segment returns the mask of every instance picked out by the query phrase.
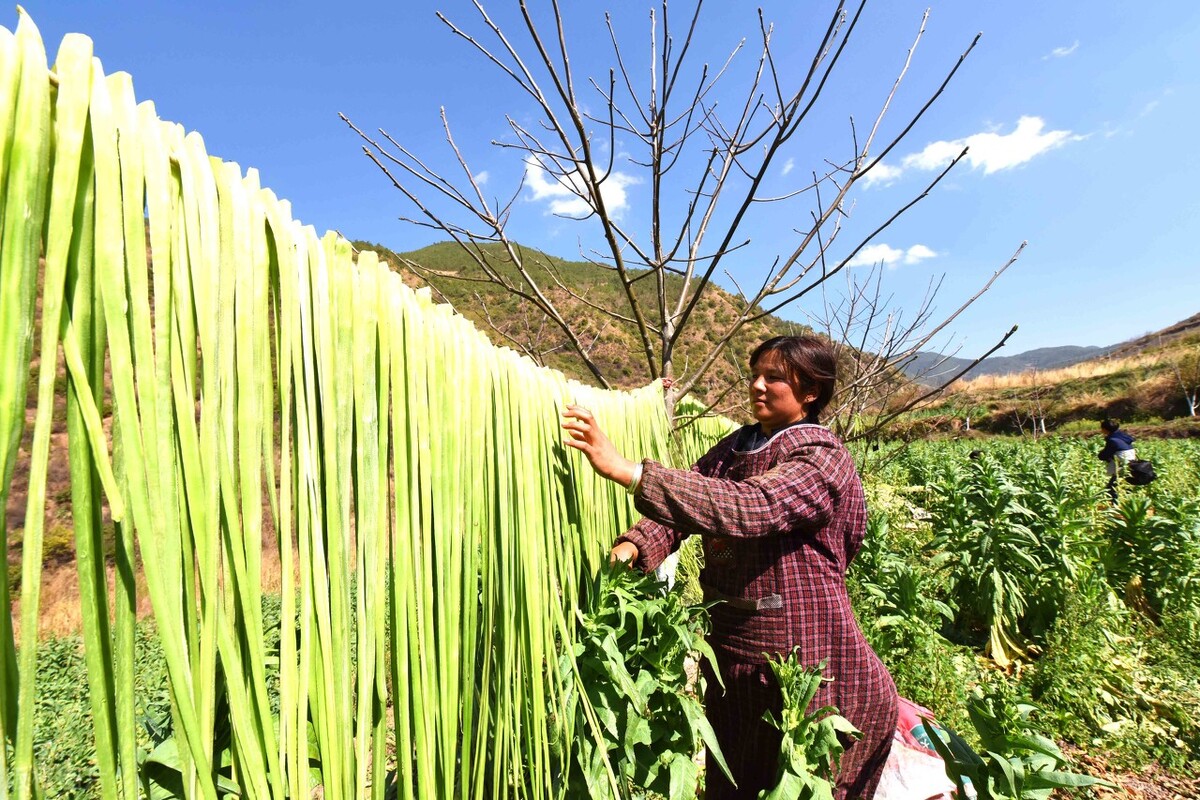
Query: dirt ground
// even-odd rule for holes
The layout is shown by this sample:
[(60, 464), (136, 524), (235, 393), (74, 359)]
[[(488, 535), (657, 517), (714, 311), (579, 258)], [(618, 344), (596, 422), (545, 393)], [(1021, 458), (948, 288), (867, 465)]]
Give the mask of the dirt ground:
[(1073, 759), (1080, 770), (1115, 783), (1119, 789), (1096, 788), (1095, 793), (1100, 800), (1195, 800), (1200, 797), (1200, 778), (1187, 779), (1170, 775), (1155, 763), (1138, 772), (1115, 771), (1099, 756), (1080, 753), (1069, 746), (1062, 749)]

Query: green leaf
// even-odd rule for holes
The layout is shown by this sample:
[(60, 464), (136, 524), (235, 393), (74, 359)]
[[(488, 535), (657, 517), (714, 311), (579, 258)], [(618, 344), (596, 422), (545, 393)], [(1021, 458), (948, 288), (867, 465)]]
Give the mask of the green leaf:
[(668, 796), (670, 800), (687, 800), (695, 797), (699, 773), (698, 765), (687, 755), (676, 753), (669, 764), (670, 782)]
[(802, 796), (802, 792), (809, 787), (809, 782), (803, 778), (790, 772), (785, 772), (781, 776), (778, 784), (768, 792), (759, 792), (759, 800), (799, 800)]
[(1079, 788), (1094, 786), (1102, 786), (1108, 788), (1118, 788), (1117, 785), (1106, 780), (1087, 775), (1077, 773), (1056, 771), (1043, 771), (1028, 774), (1025, 781), (1025, 788), (1032, 789)]
[(676, 696), (676, 701), (684, 713), (691, 728), (699, 732), (700, 737), (708, 751), (706, 764), (715, 763), (730, 781), (734, 781), (715, 734), (701, 707), (693, 700), (685, 696)]
[(1003, 786), (1010, 797), (1017, 797), (1018, 793), (1018, 789), (1013, 769), (1006, 758), (1002, 755), (989, 750), (986, 755), (990, 756), (992, 765), (999, 770), (1005, 783), (999, 785)]

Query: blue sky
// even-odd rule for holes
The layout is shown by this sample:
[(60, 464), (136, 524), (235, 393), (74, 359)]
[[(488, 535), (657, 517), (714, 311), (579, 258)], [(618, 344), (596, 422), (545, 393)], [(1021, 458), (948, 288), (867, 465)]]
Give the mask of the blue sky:
[[(962, 356), (978, 355), (1018, 323), (1006, 355), (1044, 346), (1112, 344), (1165, 326), (1200, 311), (1198, 238), (1200, 158), (1189, 155), (1200, 107), (1200, 4), (1178, 0), (1135, 6), (1110, 0), (1095, 3), (878, 1), (871, 4), (811, 126), (777, 163), (777, 189), (848, 151), (851, 114), (862, 135), (901, 67), (927, 4), (931, 9), (925, 34), (881, 134), (894, 133), (931, 92), (978, 31), (984, 35), (945, 93), (877, 171), (877, 179), (856, 188), (843, 246), (920, 192), (946, 154), (968, 143), (972, 152), (939, 187), (862, 253), (884, 267), (884, 290), (902, 308), (914, 310), (931, 279), (944, 278), (936, 308), (945, 314), (978, 289), (1025, 239), (1029, 248), (996, 286), (953, 324), (951, 345)], [(504, 112), (528, 121), (528, 109), (513, 87), (434, 17), (435, 9), (478, 31), (477, 16), (466, 0), (268, 4), (29, 0), (23, 4), (41, 30), (51, 56), (65, 32), (89, 34), (107, 71), (131, 72), (138, 98), (154, 100), (160, 116), (203, 134), (210, 153), (259, 171), (264, 184), (292, 202), (294, 216), (317, 227), (408, 251), (440, 238), (397, 220), (412, 209), (362, 153), (359, 140), (336, 116), (343, 111), (366, 131), (381, 128), (438, 166), (448, 164), (438, 112), (444, 106), (472, 170), (498, 198), (512, 194), (525, 169), (517, 154), (488, 144), (507, 135)], [(610, 52), (601, 12), (608, 7), (631, 50), (644, 52), (650, 1), (614, 0), (610, 3), (569, 3), (568, 32), (581, 73), (598, 74)], [(592, 235), (550, 213), (561, 197), (532, 173), (517, 204), (516, 239), (565, 258), (574, 258)], [(833, 5), (795, 1), (763, 3), (784, 69), (799, 69)], [(720, 62), (741, 36), (753, 41), (758, 21), (751, 4), (709, 2), (694, 61)], [(794, 207), (756, 220), (750, 246), (729, 261), (739, 281), (752, 279), (797, 224)], [(631, 178), (622, 184), (622, 218), (632, 228), (647, 229), (648, 186)], [(501, 25), (515, 23), (514, 2), (490, 4)], [(738, 61), (750, 67), (755, 54), (750, 47)], [(670, 6), (682, 22), (684, 3)], [(803, 320), (805, 308), (784, 315)], [(12, 11), (0, 24), (13, 28)]]

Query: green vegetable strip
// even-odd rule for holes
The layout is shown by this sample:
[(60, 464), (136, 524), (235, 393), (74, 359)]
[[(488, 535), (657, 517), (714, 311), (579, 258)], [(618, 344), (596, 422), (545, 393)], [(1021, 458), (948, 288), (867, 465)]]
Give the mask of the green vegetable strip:
[(381, 491), (379, 442), (380, 432), (379, 398), (377, 388), (377, 353), (378, 331), (376, 257), (363, 255), (352, 275), (351, 304), (355, 312), (352, 318), (354, 421), (356, 553), (355, 570), (357, 591), (355, 597), (355, 624), (357, 632), (356, 678), (358, 703), (355, 726), (355, 797), (366, 797), (374, 758), (377, 706), (375, 689), (376, 647), (382, 645), (374, 625), (376, 596), (382, 576), (377, 570), (380, 563), (375, 551), (383, 516), (380, 512)]
[(328, 738), (324, 691), (319, 681), (323, 673), (319, 659), (324, 657), (320, 641), (321, 619), (318, 615), (317, 569), (323, 562), (323, 551), (319, 537), (322, 527), (318, 456), (317, 415), (317, 393), (313, 355), (311, 260), (318, 256), (310, 251), (318, 244), (311, 230), (294, 223), (291, 227), (292, 240), (296, 249), (297, 294), (294, 315), (297, 330), (293, 335), (294, 369), (296, 389), (296, 446), (298, 546), (300, 569), (299, 655), (297, 685), (302, 693), (297, 699), (298, 730), (294, 732), (305, 743), (300, 747), (307, 764), (309, 727), (305, 710), (312, 714), (311, 735), (319, 753)]
[(306, 729), (304, 712), (308, 703), (299, 700), (297, 643), (291, 628), (296, 616), (296, 584), (293, 571), (295, 519), (293, 511), (295, 453), (292, 438), (293, 358), (292, 345), (298, 308), (296, 296), (296, 252), (274, 196), (264, 191), (263, 203), (269, 227), (269, 249), (272, 254), (271, 280), (277, 288), (273, 301), (276, 339), (273, 353), (276, 360), (281, 412), (279, 491), (279, 511), (276, 527), (276, 536), (282, 568), (281, 581), (281, 621), (279, 699), (280, 707), (278, 767), (288, 780), (287, 793), (293, 797), (301, 797), (304, 775), (301, 765), (306, 763)]
[[(5, 57), (10, 66), (17, 59), (20, 69), (12, 71), (5, 106), (16, 98), (10, 138), (9, 119), (5, 119), (4, 215), (0, 247), (0, 467), (0, 509), (5, 508), (25, 421), (25, 405), (30, 367), (38, 262), (47, 193), (50, 152), (50, 104), (45, 55), (37, 29), (22, 12), (16, 35), (17, 58)], [(0, 724), (10, 742), (18, 743), (18, 721), (26, 732), (24, 740), (31, 740), (33, 707), (17, 708), (18, 674), (10, 614), (0, 618)], [(19, 795), (29, 794), (32, 755), (15, 754), (15, 779)], [(2, 794), (7, 797), (9, 768), (6, 751), (0, 758), (6, 781)], [(0, 602), (10, 607), (7, 580), (0, 588)], [(28, 542), (23, 549), (26, 555), (36, 546), (40, 556), (40, 542)]]
[(21, 73), (20, 55), (16, 38), (13, 33), (0, 27), (0, 239), (2, 239), (4, 227), (7, 179), (9, 172), (9, 158), (13, 137), (17, 104), (18, 86)]
[[(136, 404), (123, 410), (119, 401), (117, 413), (122, 432), (138, 443), (146, 467), (134, 481), (135, 491), (145, 491), (148, 509), (152, 501), (154, 510), (142, 524), (135, 524), (143, 568), (158, 620), (167, 620), (167, 629), (184, 633), (178, 643), (178, 664), (193, 690), (212, 692), (212, 688), (196, 683), (185, 635), (190, 628), (183, 600), (192, 590), (179, 591), (184, 579), (181, 515), (173, 418), (166, 396), (171, 390), (165, 368), (160, 369), (159, 362), (169, 357), (169, 351), (157, 357), (152, 317), (147, 253), (145, 155), (132, 83), (128, 75), (120, 72), (107, 78), (117, 135), (122, 205), (127, 314), (115, 317), (112, 330), (128, 334), (133, 361)], [(186, 790), (194, 794), (205, 777), (193, 774), (212, 761), (210, 737), (201, 731), (184, 730), (184, 739), (192, 752), (180, 747)], [(197, 720), (190, 691), (173, 695), (173, 711), (179, 719)], [(162, 287), (160, 303), (170, 303), (170, 285)], [(157, 332), (162, 338), (170, 335), (169, 326)]]
[[(122, 458), (133, 522), (139, 532), (150, 532), (141, 536), (143, 548), (161, 541), (161, 524), (157, 526), (150, 508), (146, 473), (149, 460), (143, 450), (134, 377), (133, 350), (128, 327), (121, 169), (110, 95), (102, 75), (97, 68), (93, 75), (91, 120), (96, 151), (97, 271), (107, 324), (113, 392), (116, 403), (115, 434)], [(185, 744), (180, 753), (189, 751), (201, 764), (205, 763), (197, 720), (187, 699), (193, 690), (177, 614), (171, 614), (170, 588), (164, 583), (160, 569), (146, 569), (147, 584), (155, 609), (172, 685), (176, 723)], [(215, 788), (207, 765), (198, 770), (203, 796), (215, 798)], [(142, 202), (136, 202), (137, 214), (142, 214)], [(144, 250), (144, 239), (135, 245)]]
[(261, 543), (261, 435), (258, 397), (255, 391), (254, 361), (259, 351), (252, 282), (255, 272), (249, 237), (252, 224), (246, 194), (237, 165), (214, 162), (221, 210), (221, 286), (222, 308), (230, 312), (221, 316), (217, 360), (222, 397), (221, 482), (224, 513), (222, 529), (226, 559), (225, 602), (226, 617), (219, 626), (218, 636), (233, 727), (233, 742), (238, 774), (254, 796), (270, 796), (269, 784), (279, 777), (269, 769), (275, 749), (273, 726), (267, 708), (265, 670), (262, 660), (262, 633), (257, 548)]
[(389, 273), (378, 260), (363, 253), (359, 260), (360, 270), (365, 262), (372, 274), (369, 299), (374, 299), (377, 332), (376, 427), (375, 473), (377, 484), (378, 519), (375, 526), (367, 528), (372, 532), (372, 546), (367, 554), (373, 571), (368, 619), (373, 628), (374, 646), (373, 685), (370, 689), (374, 697), (374, 722), (372, 763), (370, 773), (372, 777), (372, 795), (375, 800), (383, 800), (387, 783), (376, 776), (386, 775), (387, 741), (387, 708), (389, 697), (387, 682), (387, 648), (388, 640), (386, 618), (388, 608), (387, 573), (390, 536), (387, 463), (389, 450), (390, 360), (389, 303), (384, 291), (386, 278)]
[[(305, 361), (303, 365), (307, 408), (298, 417), (307, 422), (306, 440), (302, 447), (304, 459), (301, 467), (309, 493), (307, 530), (301, 530), (301, 546), (308, 549), (305, 567), (308, 571), (306, 596), (312, 616), (312, 633), (307, 645), (308, 660), (304, 662), (311, 671), (312, 712), (316, 742), (321, 754), (323, 777), (340, 794), (342, 765), (337, 744), (340, 730), (336, 716), (337, 675), (334, 669), (334, 646), (328, 571), (330, 567), (328, 526), (337, 506), (329, 503), (332, 482), (324, 479), (327, 466), (325, 446), (332, 432), (323, 437), (318, 415), (319, 400), (329, 396), (318, 375), (319, 364), (328, 364), (329, 358), (321, 355), (332, 348), (328, 329), (328, 283), (326, 277), (324, 251), (311, 228), (303, 231), (305, 242), (304, 278), (301, 298), (304, 341), (300, 349)], [(334, 415), (326, 413), (326, 421)]]
[[(221, 560), (219, 453), (221, 404), (218, 391), (216, 306), (219, 289), (220, 228), (215, 177), (200, 135), (183, 133), (177, 126), (169, 126), (167, 134), (170, 151), (179, 171), (184, 249), (187, 259), (180, 259), (172, 285), (177, 293), (175, 321), (179, 336), (178, 355), (173, 354), (173, 382), (184, 386), (184, 391), (175, 390), (177, 419), (181, 420), (181, 451), (184, 455), (191, 541), (200, 588), (199, 641), (190, 643), (190, 661), (195, 678), (192, 699), (207, 752), (211, 751), (212, 732), (215, 726), (217, 631), (225, 610), (218, 581)], [(195, 401), (201, 400), (198, 440), (195, 427)], [(207, 367), (198, 375), (198, 352), (205, 354)]]
[[(21, 601), (22, 627), (20, 658), (19, 718), (14, 757), (17, 797), (30, 797), (33, 791), (33, 710), (36, 700), (36, 666), (46, 486), (59, 335), (68, 257), (75, 219), (76, 195), (87, 114), (91, 43), (86, 37), (72, 36), (64, 39), (55, 65), (67, 79), (57, 93), (54, 118), (55, 157), (50, 188), (43, 285), (39, 373), (22, 557)], [(27, 87), (38, 94), (28, 100), (37, 107), (47, 102), (49, 86), (44, 80), (36, 87)], [(24, 105), (27, 86), (22, 82), (20, 103)], [(33, 208), (34, 214), (45, 214), (42, 208)]]
[[(31, 21), (22, 12), (16, 33), (21, 62), (15, 125), (7, 176), (4, 229), (0, 252), (0, 347), (0, 430), (0, 509), (5, 507), (25, 418), (25, 406), (32, 343), (38, 259), (47, 200), (51, 117), (50, 90), (40, 35)], [(14, 746), (12, 773), (18, 797), (29, 797), (33, 790), (32, 757), (34, 651), (27, 643), (36, 641), (36, 613), (42, 552), (41, 521), (28, 519), (23, 547), (22, 608), (33, 607), (32, 626), (23, 612), (22, 652), (18, 677), (9, 614), (0, 625), (2, 688), (0, 714), (5, 732)], [(38, 476), (36, 461), (30, 475), (30, 499), (40, 483), (44, 492), (44, 475)], [(7, 580), (0, 595), (7, 607), (9, 602)]]
[(391, 363), (390, 367), (391, 399), (393, 503), (392, 520), (388, 530), (391, 573), (388, 589), (392, 647), (389, 656), (389, 670), (393, 688), (393, 724), (396, 738), (398, 798), (412, 800), (415, 796), (415, 778), (411, 756), (414, 748), (412, 697), (413, 680), (408, 646), (414, 630), (410, 620), (415, 583), (412, 571), (411, 542), (407, 534), (413, 514), (410, 447), (414, 439), (408, 435), (407, 390), (407, 321), (405, 311), (408, 295), (398, 290), (399, 278), (393, 274), (389, 280), (388, 307)]
[[(67, 372), (67, 417), (71, 482), (72, 521), (75, 530), (76, 564), (81, 596), (81, 617), (88, 682), (88, 697), (93, 721), (101, 797), (105, 800), (118, 798), (118, 743), (114, 658), (102, 532), (100, 484), (96, 470), (97, 456), (83, 420), (80, 395), (87, 395), (94, 412), (103, 384), (103, 370), (89, 375), (85, 363), (95, 361), (95, 353), (103, 351), (103, 342), (95, 337), (93, 261), (94, 207), (91, 142), (89, 134), (83, 145), (79, 178), (82, 190), (77, 196), (72, 246), (68, 259), (67, 285), (71, 288), (68, 330), (64, 335), (64, 348), (68, 337), (78, 338), (77, 353), (80, 359), (80, 372)], [(83, 87), (90, 88), (90, 74)]]

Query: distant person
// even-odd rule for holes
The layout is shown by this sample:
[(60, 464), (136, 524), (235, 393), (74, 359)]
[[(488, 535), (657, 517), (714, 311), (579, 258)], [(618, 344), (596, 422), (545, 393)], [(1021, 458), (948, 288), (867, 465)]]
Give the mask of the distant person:
[(1106, 463), (1106, 468), (1109, 478), (1107, 489), (1112, 502), (1117, 503), (1117, 491), (1116, 486), (1118, 477), (1124, 470), (1129, 462), (1135, 460), (1136, 456), (1133, 445), (1134, 439), (1131, 435), (1120, 429), (1119, 421), (1107, 417), (1100, 424), (1102, 432), (1105, 437), (1105, 446), (1098, 452), (1098, 458)]

